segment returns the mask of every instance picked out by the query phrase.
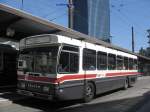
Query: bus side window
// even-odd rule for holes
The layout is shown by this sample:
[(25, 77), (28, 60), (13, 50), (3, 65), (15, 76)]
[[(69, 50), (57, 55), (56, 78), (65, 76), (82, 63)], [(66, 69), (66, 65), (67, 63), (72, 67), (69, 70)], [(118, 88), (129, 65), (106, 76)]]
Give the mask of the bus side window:
[(96, 68), (96, 51), (94, 50), (92, 50), (84, 48), (83, 51), (83, 69), (86, 70), (95, 70)]
[(128, 57), (124, 57), (124, 64), (125, 70), (128, 70), (129, 68), (129, 62)]
[(123, 61), (123, 57), (121, 56), (117, 56), (117, 70), (123, 70), (124, 68)]
[(134, 59), (134, 62), (133, 69), (136, 70), (138, 69), (138, 63), (137, 59)]
[(131, 58), (129, 58), (129, 70), (133, 70), (134, 60)]
[(61, 52), (60, 57), (58, 68), (58, 71), (61, 72), (69, 72), (69, 69), (67, 68), (69, 65), (69, 53), (65, 52)]
[(97, 69), (100, 70), (107, 70), (107, 53), (102, 52), (98, 51), (97, 54)]
[[(60, 73), (78, 73), (79, 69), (79, 55), (78, 51), (76, 51), (75, 50), (78, 50), (76, 49), (78, 48), (72, 49), (74, 48), (67, 46), (65, 46), (65, 49), (63, 49), (60, 55), (59, 65), (57, 67), (57, 71)], [(72, 50), (73, 50), (74, 50), (73, 52)]]
[(111, 70), (116, 70), (116, 55), (112, 54), (108, 54), (108, 69)]

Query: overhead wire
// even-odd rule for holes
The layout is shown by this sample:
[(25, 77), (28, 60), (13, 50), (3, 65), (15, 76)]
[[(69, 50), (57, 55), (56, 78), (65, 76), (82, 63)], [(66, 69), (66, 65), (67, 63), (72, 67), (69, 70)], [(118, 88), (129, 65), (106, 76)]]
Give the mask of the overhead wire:
[(47, 14), (42, 16), (43, 18), (47, 18), (48, 20), (48, 17), (54, 14), (56, 14), (56, 12), (60, 12), (61, 9), (63, 9), (63, 7), (59, 8), (58, 8), (52, 11)]
[[(56, 9), (54, 11), (51, 11), (50, 13), (45, 14), (41, 16), (44, 17), (44, 18), (50, 15), (53, 13), (57, 12), (57, 11), (60, 12), (60, 10), (61, 8), (58, 8), (58, 9), (56, 8), (56, 4), (53, 3), (56, 2), (55, 0), (51, 0), (51, 2), (49, 2), (47, 1), (47, 2), (43, 2), (43, 0), (38, 0), (38, 1), (36, 1), (38, 5), (36, 8), (34, 4), (32, 4), (32, 1), (30, 5), (34, 5), (34, 7), (31, 8), (36, 10), (35, 11), (39, 11), (39, 8), (40, 10), (43, 10), (43, 12), (48, 12), (47, 10), (49, 9), (50, 6), (50, 9)], [(24, 5), (23, 3), (22, 5)], [(46, 11), (44, 11), (45, 9)], [(23, 0), (20, 1), (23, 1)], [(54, 1), (52, 2), (52, 1)], [(38, 9), (38, 10), (37, 9)]]
[[(118, 10), (119, 13), (124, 17), (125, 17), (127, 20), (130, 21), (131, 23), (136, 24), (139, 27), (140, 30), (142, 27), (140, 24), (133, 20), (132, 18), (129, 18), (126, 13), (127, 11), (126, 11), (126, 8), (123, 8), (123, 12), (122, 9), (121, 9), (122, 7), (116, 8), (116, 7), (111, 7), (115, 9), (116, 8), (116, 10)], [(143, 0), (142, 3), (146, 3), (146, 1)], [(122, 3), (119, 4), (125, 4), (123, 3), (123, 0), (121, 1)], [(134, 3), (134, 2), (137, 2), (137, 1), (132, 1)], [(133, 3), (132, 5), (134, 5)], [(142, 9), (143, 7), (141, 7)], [(125, 6), (125, 5), (122, 5)], [(139, 3), (139, 2), (138, 3)], [(141, 4), (141, 3), (140, 3)], [(127, 4), (126, 4), (127, 5)], [(128, 4), (129, 5), (129, 4)], [(148, 7), (147, 7), (148, 8)], [(143, 14), (143, 13), (142, 14)]]
[(49, 21), (53, 21), (57, 19), (63, 19), (59, 17), (61, 17), (65, 16), (67, 13), (66, 12), (62, 14), (57, 16), (58, 17), (52, 18), (54, 19), (49, 19)]
[[(121, 9), (115, 9), (118, 10), (118, 11), (120, 14), (121, 15), (124, 17), (120, 20), (127, 21), (125, 22), (131, 25), (131, 23), (137, 26), (138, 26), (138, 27), (140, 30), (141, 26), (133, 21), (134, 20), (129, 19), (126, 15), (127, 14), (121, 13), (123, 12), (119, 10)], [(58, 13), (61, 8), (57, 8), (59, 9), (56, 9), (47, 14), (41, 17), (46, 18), (50, 20), (53, 20), (53, 19), (51, 19), (47, 18), (51, 15), (56, 13), (57, 11)], [(76, 11), (77, 16), (78, 16), (83, 20), (87, 22), (85, 23), (88, 23), (88, 19), (84, 17), (80, 14), (78, 10), (74, 10), (75, 13)], [(45, 7), (54, 7), (54, 4), (53, 6), (51, 1), (50, 3), (51, 3), (50, 5), (48, 1), (47, 3), (43, 2), (41, 5), (43, 4)], [(120, 7), (123, 7), (124, 5), (123, 0), (120, 0)], [(58, 19), (56, 18), (61, 16), (61, 15), (64, 16), (65, 14), (64, 13), (58, 16), (54, 18), (54, 21), (56, 19)], [(43, 1), (41, 0), (40, 0), (41, 2)], [(54, 2), (55, 0), (52, 1)], [(112, 7), (115, 8), (117, 7)]]
[[(138, 33), (138, 34), (142, 36), (143, 35), (139, 33), (140, 32), (141, 32), (141, 30), (142, 30), (144, 29), (142, 29), (141, 28), (142, 27), (130, 18), (129, 20), (128, 16), (125, 15), (122, 11), (118, 11), (114, 6), (113, 9), (115, 9), (118, 13), (118, 14), (122, 15), (120, 17), (123, 19), (121, 20), (127, 21), (125, 22), (130, 24), (130, 27), (134, 26), (138, 27), (137, 31), (138, 29), (139, 31)], [(141, 29), (140, 31), (139, 29)]]
[[(140, 32), (143, 30), (141, 25), (137, 24), (136, 22), (131, 19), (127, 18), (129, 17), (127, 16), (123, 13), (122, 12), (121, 10), (117, 10), (116, 7), (113, 6), (113, 10), (114, 8), (121, 16), (121, 18), (125, 18), (121, 20), (125, 20), (127, 24), (128, 23), (133, 25), (131, 26), (136, 26), (136, 32), (135, 30), (136, 34), (137, 34), (141, 36), (142, 38), (143, 36), (144, 35)], [(139, 30), (140, 29), (142, 30)], [(138, 31), (137, 32), (137, 30), (138, 30)], [(145, 33), (144, 34), (145, 36)]]

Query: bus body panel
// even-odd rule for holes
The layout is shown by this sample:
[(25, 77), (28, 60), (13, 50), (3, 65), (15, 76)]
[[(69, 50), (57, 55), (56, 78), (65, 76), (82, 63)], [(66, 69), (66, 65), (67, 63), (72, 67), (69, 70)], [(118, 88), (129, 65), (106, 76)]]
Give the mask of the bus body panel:
[[(73, 46), (78, 48), (79, 50), (77, 54), (78, 54), (79, 58), (78, 68), (78, 72), (74, 73), (56, 73), (56, 76), (47, 77), (43, 77), (29, 76), (26, 74), (19, 75), (21, 72), (18, 72), (19, 77), (18, 78), (18, 90), (20, 94), (24, 94), (30, 96), (40, 98), (51, 100), (63, 100), (80, 99), (84, 97), (86, 84), (90, 82), (94, 85), (96, 94), (104, 93), (105, 92), (116, 89), (121, 88), (124, 86), (124, 82), (125, 82), (127, 78), (129, 82), (129, 85), (133, 85), (136, 81), (139, 74), (136, 70), (130, 70), (129, 67), (126, 71), (124, 68), (120, 70), (114, 69), (116, 70), (109, 70), (108, 67), (108, 55), (111, 54), (115, 55), (117, 60), (117, 56), (122, 57), (123, 61), (125, 56), (126, 57), (128, 58), (128, 67), (129, 65), (129, 57), (133, 60), (137, 60), (137, 56), (127, 53), (113, 49), (104, 47), (105, 46), (98, 45), (83, 41), (74, 39), (67, 37), (59, 35), (55, 35), (55, 44), (59, 43), (62, 46), (59, 48), (57, 63), (57, 68), (56, 68), (58, 71), (58, 66), (60, 57), (62, 52), (63, 52), (63, 46), (70, 46), (70, 48)], [(92, 70), (87, 70), (83, 68), (84, 64), (84, 60), (83, 53), (84, 49), (88, 49), (93, 50), (96, 52), (96, 68)], [(107, 69), (105, 70), (98, 70), (97, 67), (97, 58), (98, 50), (107, 54)], [(29, 47), (34, 48), (35, 48), (39, 46), (42, 47), (48, 47), (48, 43), (45, 44), (45, 45), (41, 43), (40, 45), (38, 42), (38, 45), (34, 43), (34, 44)], [(46, 93), (43, 92), (43, 88), (44, 86), (49, 87), (49, 91)], [(74, 51), (70, 52), (70, 51), (64, 50), (66, 54), (70, 53), (69, 56), (74, 53)], [(21, 88), (20, 82), (21, 83), (25, 83), (26, 88)], [(22, 50), (27, 49), (22, 46)], [(46, 35), (47, 37), (50, 36), (54, 36), (52, 35)], [(53, 44), (53, 41), (49, 43)], [(35, 37), (37, 36), (33, 37), (31, 38), (37, 38)], [(41, 37), (39, 38), (43, 38), (45, 37)]]

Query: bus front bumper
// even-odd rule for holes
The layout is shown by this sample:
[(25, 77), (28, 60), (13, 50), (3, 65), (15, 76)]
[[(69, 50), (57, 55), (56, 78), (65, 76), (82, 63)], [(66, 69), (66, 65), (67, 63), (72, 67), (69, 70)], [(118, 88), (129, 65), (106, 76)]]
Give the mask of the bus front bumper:
[(54, 100), (54, 99), (53, 95), (44, 94), (35, 92), (33, 92), (25, 90), (18, 89), (17, 92), (18, 94), (27, 96), (41, 99), (46, 100), (52, 100), (50, 101)]

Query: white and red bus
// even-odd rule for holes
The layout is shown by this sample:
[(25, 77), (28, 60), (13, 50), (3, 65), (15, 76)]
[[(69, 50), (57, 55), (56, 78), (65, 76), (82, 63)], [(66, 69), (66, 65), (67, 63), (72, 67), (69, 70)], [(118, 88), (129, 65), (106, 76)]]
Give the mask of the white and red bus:
[(127, 88), (136, 82), (138, 74), (137, 65), (138, 61), (137, 60), (137, 56), (131, 53), (127, 53), (122, 51), (116, 50), (112, 48), (108, 48), (102, 45), (98, 45), (82, 40), (75, 39), (59, 35), (47, 34), (42, 35), (38, 35), (30, 37), (25, 38), (20, 41), (20, 52), (18, 64), (18, 93), (25, 95), (34, 97), (39, 98), (51, 100), (64, 100), (79, 99), (83, 98), (85, 102), (92, 100), (95, 95), (102, 93), (119, 88)]

